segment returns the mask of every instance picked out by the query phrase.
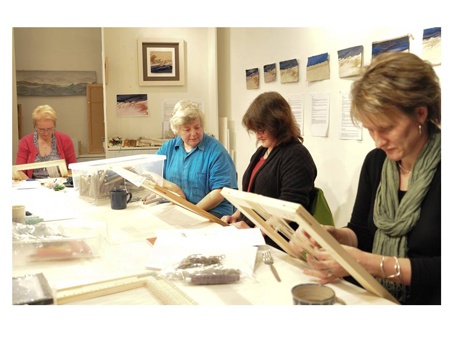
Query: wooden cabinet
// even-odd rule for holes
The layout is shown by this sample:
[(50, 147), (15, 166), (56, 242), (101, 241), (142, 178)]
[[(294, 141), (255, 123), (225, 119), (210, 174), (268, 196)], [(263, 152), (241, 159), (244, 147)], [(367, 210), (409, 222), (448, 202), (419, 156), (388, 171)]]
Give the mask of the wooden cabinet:
[(105, 123), (104, 114), (103, 91), (103, 84), (88, 84), (86, 88), (88, 111), (88, 154), (103, 154), (104, 152), (103, 143), (105, 139)]

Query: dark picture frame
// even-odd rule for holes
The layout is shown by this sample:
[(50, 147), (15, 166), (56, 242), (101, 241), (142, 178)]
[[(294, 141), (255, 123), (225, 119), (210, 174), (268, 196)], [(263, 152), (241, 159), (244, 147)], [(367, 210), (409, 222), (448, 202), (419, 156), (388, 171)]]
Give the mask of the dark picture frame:
[(138, 41), (138, 72), (140, 86), (180, 86), (184, 85), (184, 41), (176, 39), (148, 39), (140, 38)]

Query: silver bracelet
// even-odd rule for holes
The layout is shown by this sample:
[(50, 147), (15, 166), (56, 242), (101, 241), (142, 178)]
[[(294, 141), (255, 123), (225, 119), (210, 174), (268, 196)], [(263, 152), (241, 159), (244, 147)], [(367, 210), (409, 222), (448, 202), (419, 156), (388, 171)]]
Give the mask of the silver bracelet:
[(384, 270), (384, 266), (385, 256), (383, 256), (381, 261), (380, 264), (380, 269), (382, 273), (382, 278), (389, 279), (399, 277), (401, 274), (401, 269), (400, 265), (399, 260), (395, 255), (394, 257), (395, 263), (394, 265), (395, 273), (391, 275), (386, 276), (386, 274)]

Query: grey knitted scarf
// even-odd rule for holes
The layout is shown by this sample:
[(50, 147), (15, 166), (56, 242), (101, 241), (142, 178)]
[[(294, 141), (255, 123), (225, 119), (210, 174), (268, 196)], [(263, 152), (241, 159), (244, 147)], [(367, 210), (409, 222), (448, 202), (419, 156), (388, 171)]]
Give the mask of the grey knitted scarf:
[[(375, 234), (372, 253), (388, 256), (407, 257), (408, 253), (407, 235), (415, 225), (420, 216), (422, 201), (428, 192), (430, 184), (434, 176), (437, 167), (441, 159), (441, 132), (431, 134), (429, 139), (414, 165), (411, 174), (408, 189), (400, 203), (398, 198), (399, 180), (399, 173), (397, 167), (396, 162), (386, 158), (382, 168), (381, 179), (377, 191), (374, 208), (374, 223), (378, 228)], [(380, 279), (381, 284), (401, 302), (406, 299), (407, 289), (405, 286), (395, 283), (385, 279)]]

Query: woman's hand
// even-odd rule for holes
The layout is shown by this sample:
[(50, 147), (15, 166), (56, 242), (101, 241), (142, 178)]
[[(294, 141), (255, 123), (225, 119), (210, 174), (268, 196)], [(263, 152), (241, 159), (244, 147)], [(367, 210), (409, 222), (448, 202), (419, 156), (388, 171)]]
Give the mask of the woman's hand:
[(238, 222), (240, 218), (240, 211), (238, 210), (232, 215), (227, 215), (222, 217), (221, 220), (227, 223), (228, 224), (230, 224)]
[[(329, 282), (337, 278), (341, 278), (350, 275), (325, 249), (315, 247), (313, 255), (309, 254), (306, 255), (306, 260), (310, 267), (303, 270), (303, 272), (307, 275), (316, 277), (321, 279), (317, 282), (320, 284), (324, 284)], [(364, 253), (360, 250), (356, 248), (344, 245), (343, 244), (343, 248), (357, 261), (359, 261)]]
[(237, 228), (238, 229), (248, 229), (251, 227), (244, 221), (237, 221), (239, 222), (234, 222), (229, 224)]
[(159, 195), (152, 193), (150, 193), (150, 194), (141, 198), (141, 200), (143, 203), (144, 204), (150, 204), (158, 201), (162, 199)]

